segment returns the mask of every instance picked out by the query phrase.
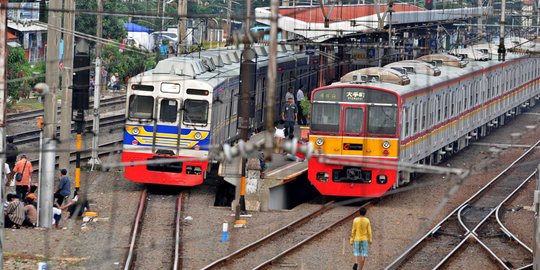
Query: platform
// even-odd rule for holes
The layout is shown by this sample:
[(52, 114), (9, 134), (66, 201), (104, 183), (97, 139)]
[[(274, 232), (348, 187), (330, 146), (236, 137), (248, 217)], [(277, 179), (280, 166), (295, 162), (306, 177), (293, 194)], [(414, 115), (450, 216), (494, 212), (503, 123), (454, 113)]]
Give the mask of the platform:
[[(268, 187), (271, 188), (274, 186), (286, 183), (295, 179), (303, 173), (307, 171), (307, 161), (300, 162), (289, 160), (286, 155), (273, 153), (272, 158), (272, 162), (268, 163), (263, 179), (272, 182)], [(225, 180), (233, 185), (237, 186), (241, 175), (241, 157), (237, 157), (233, 161), (221, 164), (219, 171), (219, 175), (225, 178)], [(264, 131), (251, 136), (250, 140), (258, 141), (262, 141), (264, 136)], [(300, 138), (300, 127), (296, 124), (294, 132), (296, 138)]]

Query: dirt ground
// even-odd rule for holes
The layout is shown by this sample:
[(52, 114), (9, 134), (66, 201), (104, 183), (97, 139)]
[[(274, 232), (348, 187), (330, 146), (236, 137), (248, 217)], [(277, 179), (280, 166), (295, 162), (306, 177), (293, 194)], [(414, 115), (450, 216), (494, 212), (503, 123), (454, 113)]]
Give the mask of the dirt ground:
[[(33, 269), (40, 260), (48, 259), (54, 269), (120, 269), (125, 255), (132, 222), (142, 186), (124, 180), (120, 171), (83, 173), (83, 180), (89, 196), (94, 202), (91, 206), (97, 210), (99, 216), (96, 222), (90, 222), (83, 227), (82, 220), (69, 225), (64, 220), (61, 225), (69, 228), (60, 230), (22, 229), (5, 231), (4, 257), (6, 269)], [(417, 239), (424, 234), (443, 217), (501, 171), (525, 150), (521, 147), (511, 147), (503, 149), (495, 154), (490, 146), (474, 144), (441, 166), (472, 169), (471, 175), (462, 182), (453, 176), (441, 175), (425, 175), (406, 188), (384, 198), (369, 208), (367, 216), (371, 219), (374, 235), (374, 242), (370, 247), (370, 253), (365, 269), (382, 269), (386, 266)], [(214, 207), (214, 185), (205, 185), (185, 190), (189, 193), (184, 206), (184, 225), (182, 239), (183, 251), (182, 255), (183, 269), (199, 269), (219, 258), (226, 255), (313, 210), (320, 205), (307, 203), (290, 210), (249, 213), (247, 228), (239, 229), (231, 228), (234, 220), (233, 212), (230, 208)], [(290, 265), (297, 265), (292, 269), (349, 269), (353, 263), (352, 251), (348, 242), (351, 222), (347, 222), (282, 261)], [(539, 138), (540, 126), (531, 131), (524, 126), (540, 122), (539, 114), (524, 114), (502, 128), (496, 130), (478, 143), (510, 143), (524, 145), (531, 144)], [(223, 222), (229, 223), (229, 240), (221, 243), (221, 231)], [(530, 198), (522, 202), (517, 199), (513, 204), (530, 205)], [(511, 133), (530, 131), (518, 137), (511, 137)], [(455, 194), (448, 193), (454, 187), (459, 188)], [(534, 112), (540, 112), (539, 105)], [(483, 260), (478, 259), (479, 267)]]

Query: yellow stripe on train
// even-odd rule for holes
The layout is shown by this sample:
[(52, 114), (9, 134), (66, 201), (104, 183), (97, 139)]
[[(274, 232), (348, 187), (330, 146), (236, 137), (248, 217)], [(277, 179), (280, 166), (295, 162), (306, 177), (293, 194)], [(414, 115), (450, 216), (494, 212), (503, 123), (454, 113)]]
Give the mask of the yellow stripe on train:
[(360, 137), (323, 136), (319, 136), (310, 134), (309, 139), (313, 144), (315, 149), (319, 150), (322, 154), (331, 155), (357, 156), (386, 157), (398, 157), (399, 141), (395, 138), (382, 138)]
[[(151, 137), (153, 136), (153, 133), (145, 130), (144, 127), (140, 126), (126, 126), (126, 130), (129, 134), (134, 136)], [(191, 130), (189, 134), (181, 136), (181, 139), (192, 140), (203, 140), (207, 138), (210, 132), (206, 131)], [(177, 138), (177, 134), (173, 133), (156, 133), (156, 137), (165, 138), (170, 138), (175, 139)], [(201, 135), (200, 139), (196, 139), (194, 135), (198, 133), (202, 134)]]

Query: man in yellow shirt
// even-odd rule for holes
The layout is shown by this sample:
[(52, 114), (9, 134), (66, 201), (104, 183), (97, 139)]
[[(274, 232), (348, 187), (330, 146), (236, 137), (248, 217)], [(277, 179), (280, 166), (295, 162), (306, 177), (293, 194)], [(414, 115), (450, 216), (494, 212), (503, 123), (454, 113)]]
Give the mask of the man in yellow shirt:
[(351, 236), (350, 240), (350, 244), (353, 245), (353, 251), (355, 258), (355, 263), (353, 266), (353, 270), (362, 270), (363, 266), (368, 255), (368, 243), (371, 244), (372, 242), (372, 235), (370, 223), (369, 219), (365, 216), (367, 212), (366, 208), (362, 207), (359, 211), (359, 217), (357, 217), (353, 220)]

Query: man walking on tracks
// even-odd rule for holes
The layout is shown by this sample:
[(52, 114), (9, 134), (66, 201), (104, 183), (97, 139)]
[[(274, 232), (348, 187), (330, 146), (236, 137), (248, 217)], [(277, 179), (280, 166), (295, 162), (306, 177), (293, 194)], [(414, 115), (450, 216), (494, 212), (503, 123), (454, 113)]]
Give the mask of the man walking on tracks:
[(365, 216), (367, 212), (366, 208), (362, 207), (359, 211), (360, 216), (355, 218), (353, 221), (350, 242), (353, 247), (353, 251), (355, 258), (355, 262), (353, 266), (353, 270), (362, 270), (363, 266), (368, 255), (368, 244), (372, 244), (372, 235), (370, 223), (369, 219)]

